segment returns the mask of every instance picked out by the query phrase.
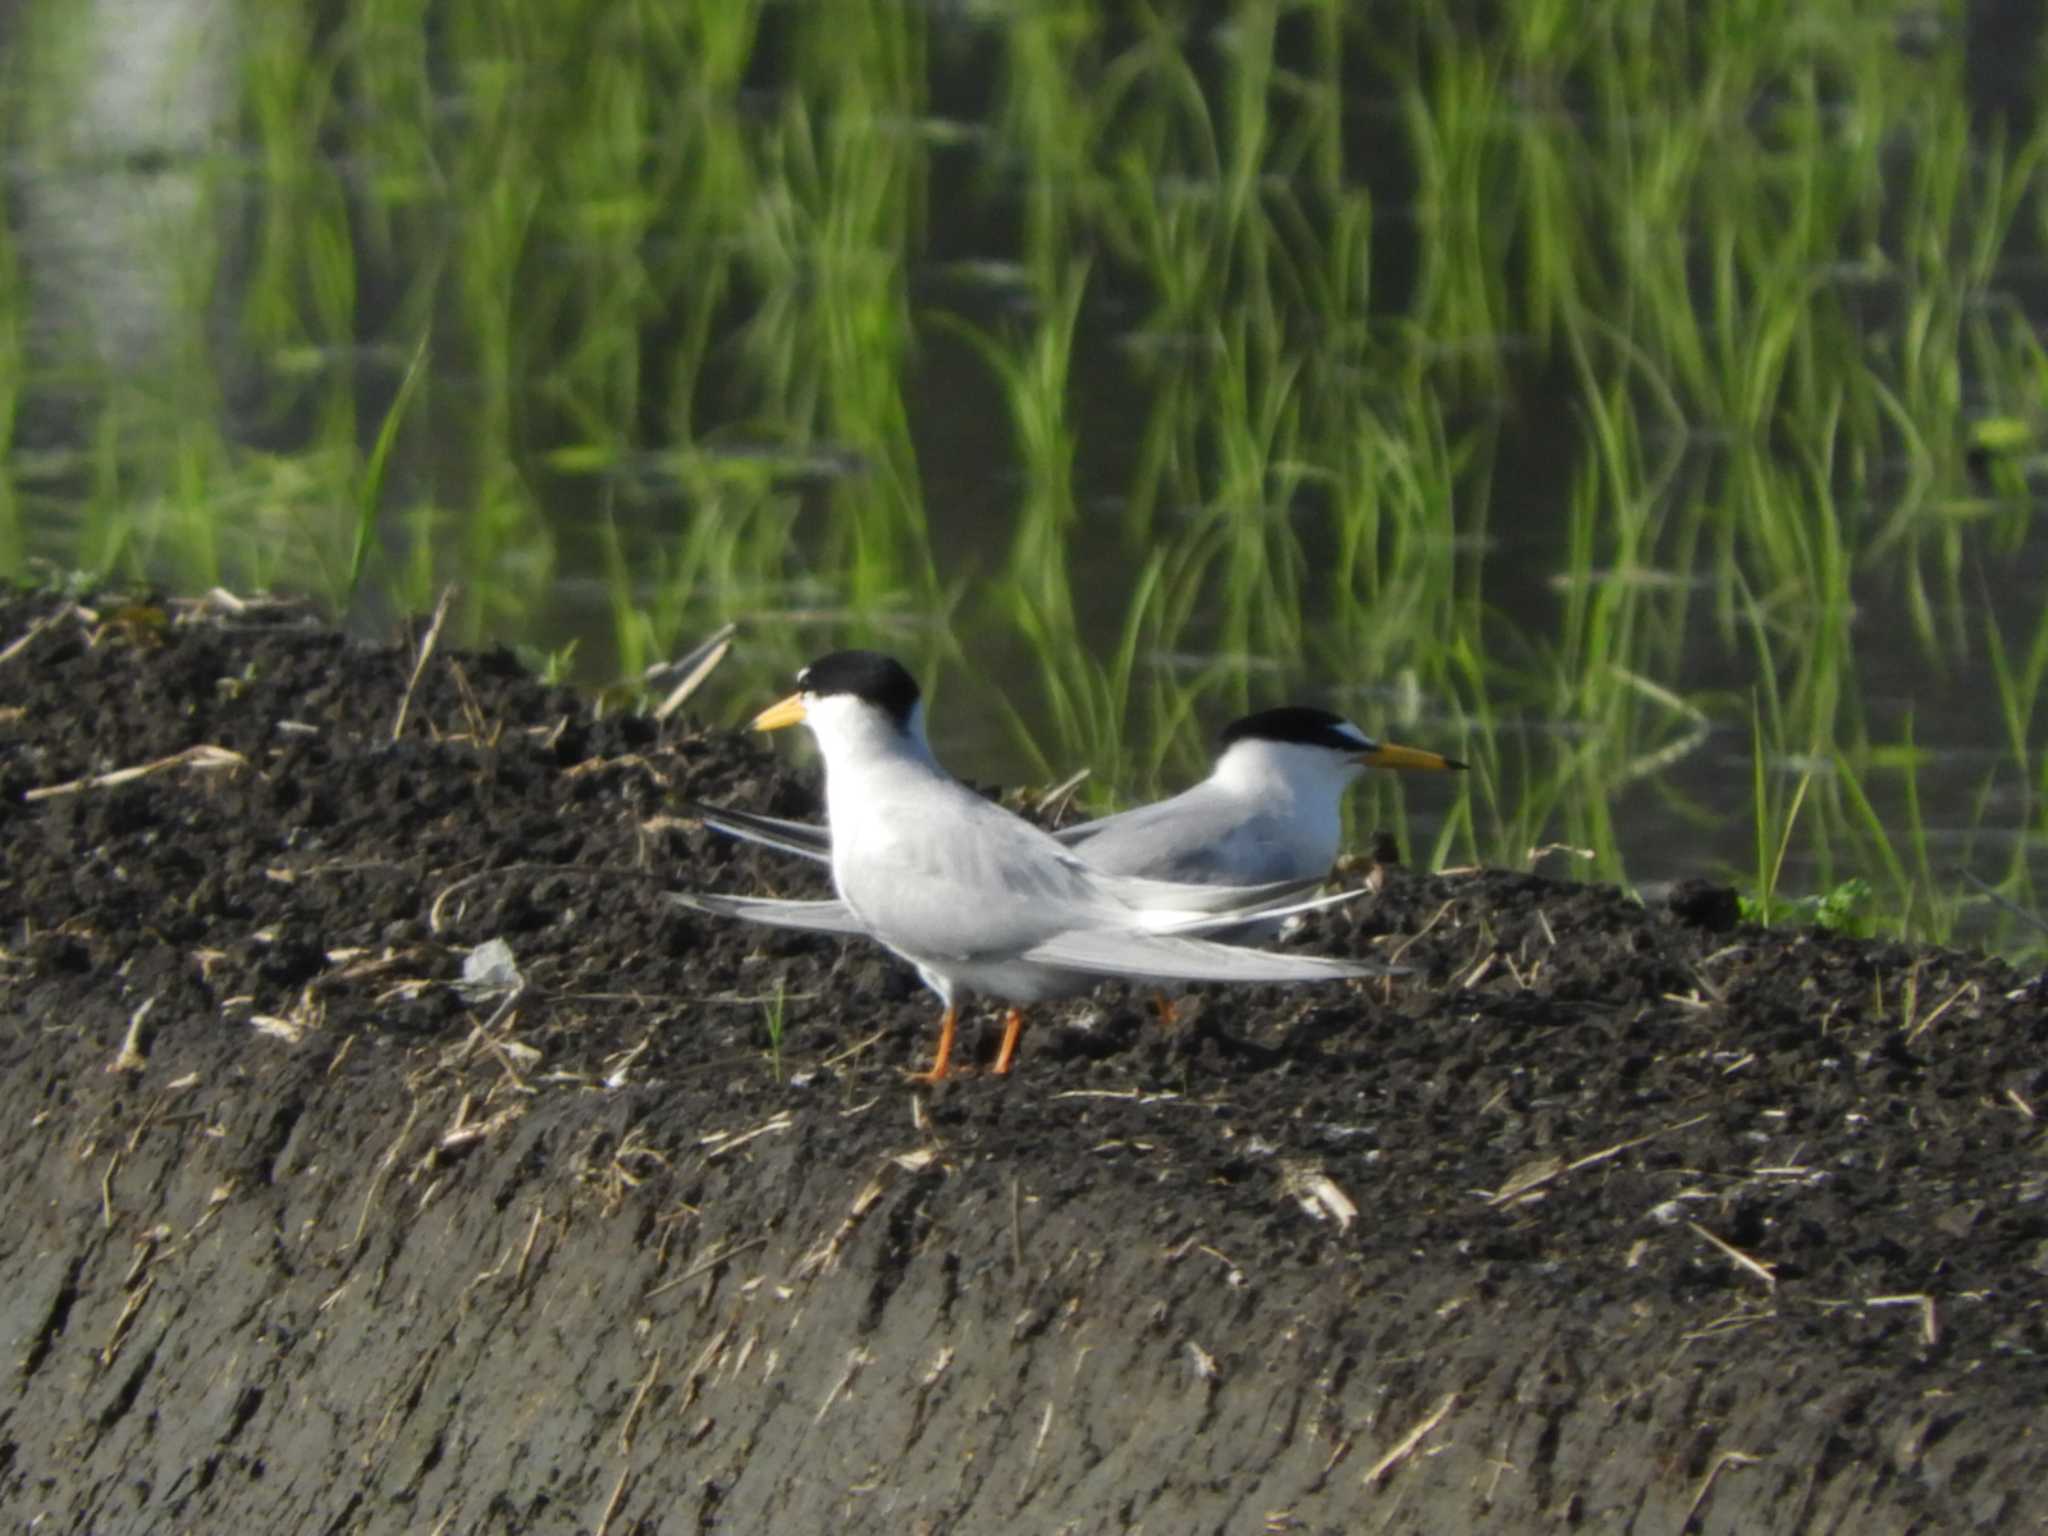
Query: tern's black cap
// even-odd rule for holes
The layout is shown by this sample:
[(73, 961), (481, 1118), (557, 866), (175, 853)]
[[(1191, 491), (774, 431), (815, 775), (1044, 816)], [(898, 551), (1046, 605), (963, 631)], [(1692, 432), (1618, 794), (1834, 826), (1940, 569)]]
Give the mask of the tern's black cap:
[(1220, 740), (1224, 749), (1241, 740), (1252, 739), (1323, 747), (1342, 752), (1357, 753), (1370, 745), (1355, 726), (1336, 713), (1309, 706), (1285, 706), (1255, 713), (1234, 721), (1223, 730)]
[(873, 651), (848, 650), (831, 653), (810, 663), (796, 675), (800, 692), (818, 697), (853, 695), (883, 711), (900, 726), (906, 726), (922, 695), (918, 685), (908, 671), (892, 657)]

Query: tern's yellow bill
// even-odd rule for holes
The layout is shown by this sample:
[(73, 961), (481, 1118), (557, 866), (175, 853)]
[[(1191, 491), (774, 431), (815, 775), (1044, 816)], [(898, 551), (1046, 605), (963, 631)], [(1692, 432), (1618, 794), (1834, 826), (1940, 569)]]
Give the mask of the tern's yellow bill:
[(763, 710), (750, 722), (750, 729), (768, 732), (803, 723), (807, 717), (802, 693), (794, 693)]
[(1372, 747), (1356, 755), (1356, 761), (1369, 767), (1417, 771), (1450, 772), (1464, 769), (1467, 765), (1437, 753), (1390, 743), (1375, 743)]

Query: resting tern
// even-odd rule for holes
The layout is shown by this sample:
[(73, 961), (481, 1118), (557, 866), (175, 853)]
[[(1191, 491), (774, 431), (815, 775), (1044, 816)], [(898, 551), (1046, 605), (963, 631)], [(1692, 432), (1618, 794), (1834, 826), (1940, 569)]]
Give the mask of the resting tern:
[(769, 732), (802, 722), (813, 732), (825, 762), (830, 864), (839, 902), (796, 902), (699, 895), (678, 898), (700, 910), (783, 926), (868, 935), (911, 962), (944, 1006), (934, 1064), (916, 1079), (935, 1082), (947, 1075), (962, 995), (979, 991), (1012, 1003), (995, 1071), (1008, 1071), (1021, 1021), (1015, 1005), (1066, 995), (1091, 978), (1112, 976), (1155, 981), (1310, 982), (1386, 974), (1385, 966), (1235, 948), (1193, 936), (1345, 898), (1288, 902), (1304, 888), (1298, 878), (1250, 886), (1163, 881), (1099, 870), (1036, 827), (978, 795), (940, 768), (926, 739), (920, 690), (901, 664), (875, 652), (842, 650), (820, 659), (798, 673), (798, 690), (755, 717), (752, 727)]

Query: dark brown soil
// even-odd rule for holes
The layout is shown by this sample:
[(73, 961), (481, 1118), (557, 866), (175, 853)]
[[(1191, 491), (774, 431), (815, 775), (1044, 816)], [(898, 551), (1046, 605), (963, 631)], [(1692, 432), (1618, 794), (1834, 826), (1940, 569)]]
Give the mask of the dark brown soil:
[[(936, 1010), (906, 971), (870, 946), (721, 925), (665, 901), (673, 887), (802, 893), (817, 877), (674, 818), (678, 793), (802, 814), (809, 783), (739, 736), (593, 713), (496, 654), (431, 657), (393, 742), (414, 648), (354, 646), (290, 609), (86, 613), (44, 598), (0, 601), (0, 1179), (0, 1314), (13, 1362), (0, 1423), (0, 1508), (36, 1532), (1271, 1532), (2040, 1530), (2048, 1471), (2048, 987), (1997, 960), (1732, 924), (1719, 892), (1649, 911), (1617, 892), (1510, 873), (1408, 875), (1296, 942), (1401, 958), (1413, 973), (1359, 990), (1203, 992), (1170, 1033), (1115, 989), (1036, 1023), (1015, 1073), (912, 1091), (902, 1074), (929, 1052)], [(471, 948), (505, 940), (526, 983), (514, 1002), (457, 989)], [(204, 745), (239, 755), (94, 783)]]

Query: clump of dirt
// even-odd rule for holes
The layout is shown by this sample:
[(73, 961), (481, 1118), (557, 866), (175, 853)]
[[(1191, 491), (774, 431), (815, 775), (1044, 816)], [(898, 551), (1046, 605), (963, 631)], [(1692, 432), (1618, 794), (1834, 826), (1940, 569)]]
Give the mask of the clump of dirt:
[[(0, 1495), (26, 1529), (83, 1531), (1280, 1531), (2021, 1529), (2038, 1520), (2048, 1348), (2048, 989), (1978, 955), (1735, 926), (1723, 892), (1700, 886), (1651, 911), (1613, 890), (1497, 871), (1431, 876), (1382, 867), (1376, 896), (1315, 919), (1291, 942), (1408, 967), (1368, 986), (1200, 992), (1171, 1031), (1117, 988), (1036, 1021), (1014, 1074), (911, 1089), (936, 1013), (907, 970), (871, 946), (723, 924), (676, 907), (670, 889), (813, 894), (819, 872), (711, 837), (671, 809), (679, 795), (805, 815), (815, 789), (739, 736), (593, 709), (528, 677), (507, 655), (350, 644), (287, 605), (126, 605), (20, 596), (0, 603), (0, 1178), (0, 1309), (15, 1365), (0, 1428)], [(508, 956), (516, 991), (464, 974)], [(968, 1057), (993, 1051), (993, 1019), (968, 1032)]]

